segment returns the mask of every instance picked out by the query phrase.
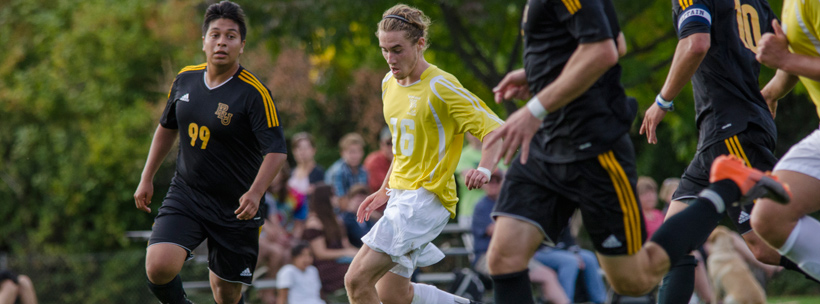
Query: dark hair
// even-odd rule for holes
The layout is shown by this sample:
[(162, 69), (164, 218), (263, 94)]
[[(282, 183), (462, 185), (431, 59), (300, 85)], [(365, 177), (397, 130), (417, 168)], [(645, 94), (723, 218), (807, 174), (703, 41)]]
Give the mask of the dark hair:
[(345, 195), (346, 198), (351, 198), (357, 195), (364, 195), (366, 196), (370, 194), (370, 191), (368, 186), (364, 184), (358, 183), (360, 184), (355, 184), (351, 186), (347, 193)]
[(211, 5), (207, 8), (202, 28), (203, 34), (204, 36), (207, 32), (211, 22), (218, 19), (228, 19), (233, 21), (238, 24), (241, 38), (244, 42), (246, 35), (245, 15), (242, 9), (238, 4), (226, 0)]
[(281, 183), (277, 192), (273, 194), (275, 198), (278, 202), (285, 202), (289, 191), (287, 183), (291, 176), (291, 170), (289, 164), (286, 162), (284, 162), (280, 170), (280, 174), (282, 174), (282, 178), (278, 181)]
[(310, 249), (310, 244), (304, 241), (299, 242), (291, 248), (291, 257), (295, 257), (299, 255), (306, 249)]
[(314, 212), (322, 224), (325, 235), (326, 243), (330, 244), (341, 241), (342, 237), (342, 232), (331, 202), (331, 199), (333, 195), (331, 186), (321, 183), (316, 185), (313, 193), (309, 198), (309, 210)]
[[(422, 36), (427, 41), (428, 31), (431, 21), (421, 10), (404, 4), (397, 4), (384, 12), (383, 17), (378, 24), (377, 37), (380, 31), (388, 32), (395, 31), (405, 31), (405, 38), (416, 43)], [(429, 46), (429, 41), (426, 42), (425, 49)]]

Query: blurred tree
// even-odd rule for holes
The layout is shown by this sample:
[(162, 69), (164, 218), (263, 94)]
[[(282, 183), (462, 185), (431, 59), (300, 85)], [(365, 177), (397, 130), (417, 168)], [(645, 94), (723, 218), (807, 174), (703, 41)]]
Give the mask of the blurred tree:
[[(163, 98), (173, 77), (172, 69), (178, 69), (179, 61), (187, 62), (196, 48), (198, 27), (189, 22), (196, 19), (190, 5), (179, 2), (139, 1), (118, 2), (104, 1), (15, 1), (0, 7), (0, 41), (11, 47), (0, 49), (0, 113), (4, 118), (0, 122), (0, 184), (0, 214), (5, 221), (0, 227), (0, 250), (53, 252), (98, 250), (124, 246), (123, 232), (128, 227), (149, 227), (152, 217), (134, 211), (131, 195), (139, 177)], [(164, 167), (154, 201), (162, 199), (173, 165)]]

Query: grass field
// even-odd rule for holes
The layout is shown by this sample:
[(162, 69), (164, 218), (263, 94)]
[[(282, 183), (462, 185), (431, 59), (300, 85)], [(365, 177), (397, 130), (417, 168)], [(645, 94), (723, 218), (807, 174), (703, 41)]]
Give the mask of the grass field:
[(768, 299), (768, 303), (775, 304), (815, 304), (820, 303), (820, 296), (785, 296), (781, 297), (771, 297)]

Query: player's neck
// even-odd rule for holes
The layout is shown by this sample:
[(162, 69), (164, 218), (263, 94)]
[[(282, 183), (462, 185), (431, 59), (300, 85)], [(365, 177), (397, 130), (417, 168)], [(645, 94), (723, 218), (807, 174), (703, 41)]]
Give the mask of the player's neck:
[(240, 63), (236, 62), (232, 65), (222, 66), (209, 63), (206, 70), (206, 75), (205, 80), (208, 86), (212, 88), (217, 86), (223, 83), (232, 77), (236, 73), (239, 68), (239, 64)]
[(425, 60), (423, 56), (420, 57), (412, 72), (411, 72), (409, 76), (403, 79), (397, 79), (398, 83), (403, 86), (408, 86), (414, 84), (420, 80), (422, 75), (426, 69), (430, 67), (430, 64)]

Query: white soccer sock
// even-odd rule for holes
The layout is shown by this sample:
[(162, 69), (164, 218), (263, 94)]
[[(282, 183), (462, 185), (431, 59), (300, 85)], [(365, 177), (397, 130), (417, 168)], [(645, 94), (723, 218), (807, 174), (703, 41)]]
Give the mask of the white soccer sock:
[(414, 295), (411, 304), (436, 304), (440, 303), (449, 304), (451, 303), (456, 304), (469, 304), (469, 300), (454, 295), (441, 290), (431, 285), (416, 283), (410, 283), (413, 285)]
[(820, 222), (813, 218), (808, 216), (803, 216), (792, 231), (783, 246), (777, 250), (778, 252), (794, 261), (801, 269), (814, 278), (820, 280), (820, 235), (815, 234), (820, 228)]

